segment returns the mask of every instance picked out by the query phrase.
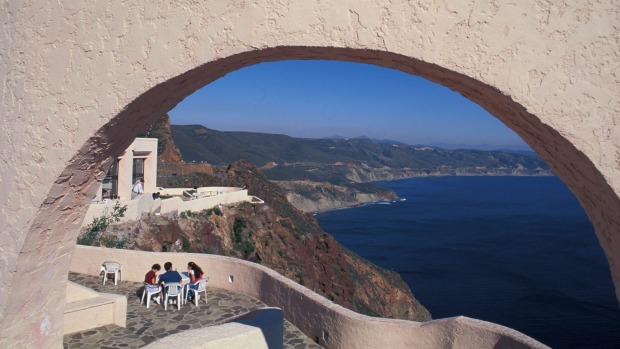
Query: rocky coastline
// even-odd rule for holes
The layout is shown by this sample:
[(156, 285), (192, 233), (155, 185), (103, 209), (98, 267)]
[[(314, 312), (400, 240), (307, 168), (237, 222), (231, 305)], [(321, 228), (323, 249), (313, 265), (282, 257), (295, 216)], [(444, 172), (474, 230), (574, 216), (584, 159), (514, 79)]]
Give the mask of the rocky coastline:
[(374, 202), (395, 200), (399, 197), (393, 191), (375, 186), (365, 186), (366, 189), (373, 189), (364, 191), (353, 186), (340, 186), (325, 182), (299, 181), (273, 181), (277, 184), (285, 191), (287, 199), (294, 207), (304, 212), (313, 213), (347, 207), (352, 207)]
[[(360, 205), (373, 202), (399, 199), (393, 191), (378, 186), (372, 182), (417, 177), (463, 175), (541, 175), (547, 172), (536, 163), (528, 168), (509, 162), (478, 163), (476, 167), (453, 161), (453, 167), (424, 160), (425, 168), (413, 169), (403, 166), (387, 166), (385, 154), (390, 155), (393, 149), (384, 150), (377, 159), (382, 160), (371, 164), (362, 160), (318, 162), (285, 162), (265, 161), (260, 168), (248, 161), (236, 161), (226, 168), (213, 166), (202, 161), (184, 162), (172, 136), (168, 117), (153, 125), (144, 136), (160, 138), (158, 185), (166, 187), (219, 186), (246, 186), (251, 194), (265, 200), (265, 205), (253, 206), (248, 204), (220, 207), (217, 215), (214, 210), (186, 214), (182, 217), (145, 217), (132, 225), (116, 227), (118, 233), (131, 237), (127, 248), (154, 251), (212, 253), (240, 258), (265, 265), (335, 302), (354, 311), (367, 315), (421, 321), (431, 320), (431, 314), (416, 299), (408, 286), (397, 273), (383, 269), (365, 260), (342, 246), (330, 235), (324, 232), (310, 213)], [(205, 141), (223, 134), (200, 128), (195, 133)], [(202, 147), (189, 142), (186, 147), (190, 153)], [(432, 156), (442, 158), (446, 152), (431, 150)], [(410, 151), (427, 153), (426, 149)], [(188, 144), (197, 146), (187, 148)]]
[[(342, 306), (366, 315), (428, 322), (432, 316), (414, 296), (408, 286), (397, 273), (376, 266), (340, 245), (332, 236), (322, 230), (313, 216), (298, 209), (290, 204), (282, 187), (266, 178), (257, 167), (242, 161), (231, 164), (227, 169), (215, 169), (210, 173), (196, 173), (158, 178), (158, 183), (165, 187), (177, 187), (184, 184), (203, 186), (222, 186), (247, 187), (250, 193), (264, 200), (265, 204), (258, 205), (242, 204), (219, 207), (220, 215), (214, 211), (197, 212), (178, 217), (145, 216), (140, 222), (117, 227), (119, 233), (129, 236), (131, 243), (126, 247), (132, 249), (158, 251), (212, 253), (240, 258), (265, 265)], [(335, 197), (341, 188), (329, 187)], [(387, 198), (396, 198), (391, 191)], [(317, 185), (316, 190), (328, 191)]]
[(315, 213), (385, 201), (393, 201), (398, 199), (397, 194), (391, 190), (378, 186), (373, 182), (428, 177), (453, 176), (552, 176), (551, 171), (542, 171), (535, 173), (525, 173), (515, 172), (507, 173), (496, 171), (491, 171), (484, 173), (471, 171), (464, 169), (458, 169), (453, 171), (428, 173), (417, 171), (400, 172), (400, 176), (385, 170), (374, 172), (366, 170), (363, 177), (357, 176), (358, 180), (371, 178), (374, 180), (365, 182), (366, 186), (342, 185), (336, 185), (327, 182), (299, 181), (273, 181), (283, 189), (289, 202), (299, 210), (309, 213)]

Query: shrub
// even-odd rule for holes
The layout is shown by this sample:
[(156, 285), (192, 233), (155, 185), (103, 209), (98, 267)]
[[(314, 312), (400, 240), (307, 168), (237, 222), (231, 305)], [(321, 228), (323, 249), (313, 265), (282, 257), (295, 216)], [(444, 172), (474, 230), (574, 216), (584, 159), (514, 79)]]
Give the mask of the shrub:
[(255, 250), (255, 245), (252, 241), (248, 240), (244, 240), (239, 243), (235, 243), (235, 248), (241, 252), (246, 256), (254, 252)]
[(223, 214), (221, 210), (218, 206), (216, 206), (210, 209), (205, 209), (202, 211), (204, 215), (208, 216), (207, 217), (212, 215), (213, 214), (217, 215), (218, 216), (222, 216)]
[(222, 216), (223, 214), (221, 210), (218, 206), (216, 206), (213, 208), (213, 212), (218, 216)]
[(247, 224), (245, 220), (244, 219), (240, 217), (236, 217), (233, 226), (233, 230), (234, 236), (233, 240), (235, 243), (239, 243), (243, 240), (241, 235), (242, 231), (246, 228)]
[(299, 284), (303, 286), (304, 284), (304, 276), (303, 272), (299, 271), (298, 273), (297, 271), (296, 277), (298, 278), (299, 282)]
[(182, 238), (182, 249), (184, 252), (188, 252), (191, 246), (191, 244), (189, 240), (184, 236)]
[[(111, 223), (120, 221), (120, 218), (124, 217), (125, 213), (127, 209), (127, 205), (122, 205), (117, 202), (113, 207), (110, 213), (105, 212), (102, 216), (93, 218), (93, 221), (87, 225), (85, 233), (77, 239), (77, 243), (81, 245), (86, 245), (91, 246), (97, 242), (100, 238), (100, 236), (107, 228)], [(127, 242), (122, 245), (124, 246)]]
[[(242, 253), (247, 257), (247, 256), (255, 251), (255, 246), (254, 242), (248, 239), (244, 239), (242, 232), (247, 228), (247, 223), (244, 218), (240, 217), (236, 217), (233, 226), (233, 238), (234, 248)], [(250, 231), (250, 237), (252, 234)]]
[(236, 217), (233, 226), (233, 231), (236, 233), (240, 233), (246, 228), (247, 224), (245, 220), (241, 217)]
[(125, 248), (128, 243), (129, 243), (129, 239), (127, 238), (118, 239), (101, 237), (101, 244), (106, 247), (111, 248), (121, 249)]

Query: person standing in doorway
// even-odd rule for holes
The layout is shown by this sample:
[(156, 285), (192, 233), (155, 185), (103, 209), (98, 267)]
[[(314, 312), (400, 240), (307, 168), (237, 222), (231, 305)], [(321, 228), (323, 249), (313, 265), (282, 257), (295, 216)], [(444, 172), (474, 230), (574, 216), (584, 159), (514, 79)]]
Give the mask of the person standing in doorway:
[(143, 178), (139, 178), (141, 179), (137, 180), (132, 189), (132, 199), (133, 199), (144, 193), (144, 186), (143, 188), (144, 183), (144, 179)]

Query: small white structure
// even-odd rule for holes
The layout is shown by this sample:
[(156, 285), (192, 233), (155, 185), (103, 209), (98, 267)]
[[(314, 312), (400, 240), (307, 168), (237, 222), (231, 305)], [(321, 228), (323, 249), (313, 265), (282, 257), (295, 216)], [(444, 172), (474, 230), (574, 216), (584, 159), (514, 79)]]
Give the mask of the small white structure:
[[(95, 218), (111, 212), (116, 202), (126, 206), (125, 216), (119, 221), (123, 222), (140, 219), (142, 213), (176, 213), (188, 210), (193, 211), (198, 211), (211, 208), (218, 205), (226, 205), (244, 201), (254, 204), (265, 203), (260, 198), (248, 195), (247, 189), (234, 187), (167, 188), (161, 188), (156, 186), (157, 172), (157, 150), (158, 140), (154, 138), (136, 138), (132, 144), (124, 151), (112, 165), (101, 185), (97, 196), (93, 201), (81, 225), (86, 226)], [(144, 177), (144, 195), (139, 196), (131, 201), (131, 193), (134, 182)], [(154, 199), (151, 194), (157, 192), (168, 199)], [(184, 196), (192, 200), (183, 200)]]
[(105, 199), (100, 202), (92, 202), (81, 225), (85, 226), (93, 221), (94, 218), (111, 213), (117, 203), (127, 207), (124, 216), (120, 218), (119, 222), (123, 222), (139, 220), (143, 213), (175, 214), (185, 211), (190, 211), (197, 212), (205, 209), (209, 209), (219, 205), (228, 205), (240, 202), (248, 202), (252, 204), (261, 204), (265, 201), (255, 196), (249, 195), (247, 189), (232, 187), (201, 187), (197, 190), (199, 194), (195, 199), (182, 200), (183, 193), (192, 190), (191, 188), (172, 188), (168, 189), (158, 188), (157, 190), (163, 196), (173, 196), (165, 199), (158, 198), (154, 200), (150, 192), (133, 200), (113, 200)]
[(104, 179), (96, 197), (94, 201), (101, 201), (107, 199), (118, 199), (125, 200), (131, 198), (131, 192), (134, 183), (141, 178), (145, 179), (144, 188), (145, 193), (155, 191), (157, 174), (157, 150), (158, 140), (155, 138), (136, 138), (132, 144), (120, 155), (112, 165), (109, 171)]

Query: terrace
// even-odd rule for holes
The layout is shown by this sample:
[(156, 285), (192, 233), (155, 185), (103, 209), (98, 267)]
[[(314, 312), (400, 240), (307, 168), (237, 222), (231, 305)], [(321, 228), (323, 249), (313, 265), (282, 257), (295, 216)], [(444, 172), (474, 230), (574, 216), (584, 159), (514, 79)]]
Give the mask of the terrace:
[[(83, 348), (140, 348), (157, 340), (180, 332), (212, 326), (232, 318), (266, 306), (263, 302), (246, 295), (215, 287), (208, 287), (208, 301), (206, 305), (202, 302), (197, 307), (189, 303), (182, 306), (179, 311), (176, 306), (170, 306), (165, 311), (162, 305), (151, 304), (150, 309), (140, 303), (142, 283), (126, 281), (120, 281), (117, 286), (111, 281), (102, 286), (101, 277), (87, 274), (69, 273), (69, 280), (78, 284), (100, 292), (122, 295), (127, 297), (127, 316), (126, 328), (115, 325), (109, 325), (65, 335), (63, 340), (65, 349)], [(320, 347), (313, 342), (290, 322), (285, 320), (284, 325), (283, 348), (307, 349)]]
[[(549, 348), (517, 331), (495, 324), (460, 316), (421, 323), (410, 321), (370, 317), (356, 313), (340, 306), (262, 265), (234, 258), (208, 254), (151, 252), (84, 246), (75, 246), (69, 270), (71, 278), (86, 278), (77, 274), (90, 275), (92, 287), (109, 292), (114, 289), (114, 285), (99, 286), (99, 273), (102, 261), (116, 261), (122, 265), (122, 280), (117, 287), (129, 287), (121, 293), (127, 296), (127, 310), (126, 323), (119, 323), (127, 329), (117, 328), (117, 332), (95, 338), (102, 329), (87, 331), (65, 338), (65, 345), (76, 349), (80, 343), (88, 343), (82, 347), (91, 347), (96, 343), (104, 348), (109, 346), (102, 339), (126, 335), (139, 345), (140, 336), (154, 341), (155, 348), (164, 348), (166, 343), (175, 343), (176, 336), (191, 336), (189, 332), (180, 333), (194, 328), (189, 323), (203, 322), (199, 327), (214, 325), (220, 321), (257, 308), (262, 304), (281, 309), (282, 315), (308, 337), (295, 341), (290, 332), (276, 335), (284, 336), (284, 342), (302, 348), (314, 342), (323, 347), (332, 348), (419, 347), (447, 348), (454, 347), (491, 348)], [(209, 303), (195, 310), (193, 305), (185, 305), (179, 310), (140, 307), (136, 292), (141, 286), (145, 273), (154, 262), (170, 261), (174, 266), (185, 265), (190, 259), (203, 267), (208, 278)], [(205, 343), (197, 341), (210, 336), (215, 330), (198, 332), (196, 341), (184, 347), (189, 348), (203, 347)], [(281, 329), (257, 321), (252, 325), (261, 329), (268, 328), (262, 333), (269, 337)], [(148, 330), (161, 315), (166, 325), (155, 331)], [(202, 312), (214, 318), (202, 318)], [(228, 346), (221, 345), (213, 347), (223, 348)]]

